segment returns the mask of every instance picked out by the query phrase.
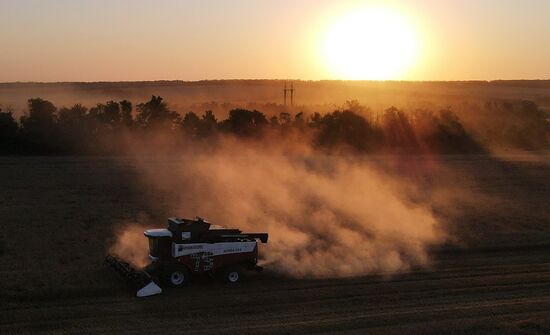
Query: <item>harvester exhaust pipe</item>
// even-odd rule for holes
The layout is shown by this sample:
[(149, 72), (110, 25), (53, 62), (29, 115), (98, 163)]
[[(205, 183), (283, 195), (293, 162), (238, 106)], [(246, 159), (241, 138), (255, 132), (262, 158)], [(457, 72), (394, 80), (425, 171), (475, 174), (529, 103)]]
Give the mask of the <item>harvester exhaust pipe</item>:
[(137, 288), (141, 288), (137, 292), (137, 297), (144, 297), (158, 294), (162, 293), (162, 289), (155, 283), (150, 275), (145, 271), (140, 271), (135, 269), (127, 262), (113, 255), (107, 255), (105, 259), (106, 263), (110, 266), (125, 280), (131, 285)]

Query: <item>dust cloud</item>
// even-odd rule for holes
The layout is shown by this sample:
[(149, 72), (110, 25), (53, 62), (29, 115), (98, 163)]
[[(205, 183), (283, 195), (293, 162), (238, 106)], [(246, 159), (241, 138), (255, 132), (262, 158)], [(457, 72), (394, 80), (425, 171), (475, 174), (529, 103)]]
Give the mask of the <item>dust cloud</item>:
[(144, 225), (138, 224), (127, 223), (119, 227), (118, 231), (115, 234), (115, 241), (109, 250), (109, 253), (118, 256), (138, 268), (143, 268), (148, 264), (149, 260), (148, 255), (149, 251), (148, 240), (143, 236), (144, 232), (148, 227)]
[[(372, 274), (390, 275), (417, 267), (430, 266), (429, 248), (444, 242), (446, 237), (440, 225), (427, 205), (415, 203), (403, 195), (401, 182), (375, 168), (365, 158), (349, 155), (330, 156), (315, 152), (307, 144), (292, 140), (276, 144), (263, 142), (254, 144), (225, 137), (213, 152), (188, 154), (184, 148), (181, 154), (168, 157), (134, 156), (143, 179), (143, 186), (151, 195), (151, 203), (164, 202), (163, 207), (168, 210), (167, 216), (202, 216), (216, 224), (251, 232), (268, 232), (270, 237), (269, 243), (261, 247), (261, 263), (268, 269), (286, 275), (299, 278), (343, 277)], [(134, 234), (124, 232), (118, 240), (130, 240)], [(159, 194), (166, 195), (161, 202), (158, 198)], [(135, 255), (139, 251), (124, 249)]]

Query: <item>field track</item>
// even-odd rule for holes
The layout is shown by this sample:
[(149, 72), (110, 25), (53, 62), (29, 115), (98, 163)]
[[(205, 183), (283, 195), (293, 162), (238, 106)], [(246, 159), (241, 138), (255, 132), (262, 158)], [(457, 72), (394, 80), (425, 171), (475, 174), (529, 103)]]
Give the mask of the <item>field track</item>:
[(129, 290), (112, 297), (103, 295), (78, 298), (29, 300), (24, 302), (4, 301), (0, 317), (0, 333), (75, 332), (106, 333), (192, 333), (196, 334), (241, 333), (257, 334), (330, 332), (395, 334), (412, 332), (441, 334), (486, 333), (502, 334), (513, 333), (542, 334), (550, 332), (550, 248), (537, 248), (514, 250), (454, 252), (441, 253), (431, 270), (400, 275), (389, 279), (375, 277), (325, 280), (293, 280), (276, 277), (267, 273), (252, 276), (238, 286), (228, 286), (214, 281), (200, 282), (186, 288), (167, 290), (164, 295), (145, 299), (134, 298)]

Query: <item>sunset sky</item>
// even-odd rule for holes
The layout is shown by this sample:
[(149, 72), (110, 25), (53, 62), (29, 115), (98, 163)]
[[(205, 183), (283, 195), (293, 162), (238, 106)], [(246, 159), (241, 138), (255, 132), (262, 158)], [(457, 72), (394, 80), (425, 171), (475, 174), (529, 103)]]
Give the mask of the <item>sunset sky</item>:
[(0, 0), (0, 82), (23, 81), (91, 81), (176, 79), (187, 80), (248, 78), (342, 79), (453, 80), (483, 79), (550, 79), (550, 0), (412, 0), (408, 1), (248, 0), (162, 0)]

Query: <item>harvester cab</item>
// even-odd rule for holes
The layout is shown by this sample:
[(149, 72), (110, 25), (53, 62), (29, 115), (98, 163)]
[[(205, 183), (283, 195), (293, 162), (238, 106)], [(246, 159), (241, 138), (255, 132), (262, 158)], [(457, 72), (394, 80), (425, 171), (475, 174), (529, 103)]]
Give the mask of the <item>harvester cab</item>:
[(189, 283), (193, 275), (202, 274), (221, 277), (227, 283), (239, 283), (244, 270), (262, 271), (261, 267), (257, 265), (258, 257), (258, 240), (267, 244), (268, 233), (244, 233), (237, 229), (227, 229), (219, 226), (213, 225), (201, 218), (191, 219), (169, 218), (167, 229), (150, 229), (143, 232), (149, 243), (149, 257), (151, 262), (142, 270), (137, 270), (128, 263), (114, 255), (108, 255), (106, 260), (114, 269), (131, 283), (140, 288), (136, 295), (140, 297), (162, 293), (162, 285), (175, 287), (184, 286)]

